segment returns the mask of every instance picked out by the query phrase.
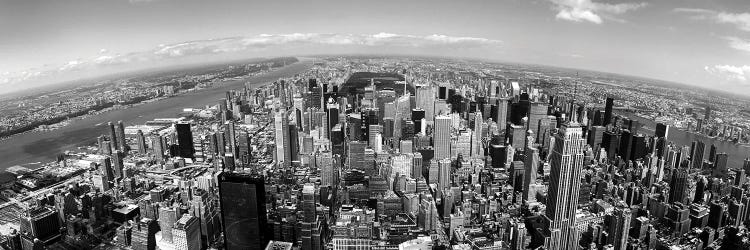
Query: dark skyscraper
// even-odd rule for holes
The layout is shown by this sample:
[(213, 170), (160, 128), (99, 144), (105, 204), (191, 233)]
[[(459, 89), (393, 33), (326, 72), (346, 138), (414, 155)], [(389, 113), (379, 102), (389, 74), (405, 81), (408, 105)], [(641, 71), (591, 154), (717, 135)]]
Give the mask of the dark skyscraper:
[(630, 153), (631, 155), (630, 160), (634, 161), (638, 159), (642, 159), (646, 157), (648, 150), (647, 152), (647, 147), (646, 140), (644, 136), (640, 134), (639, 134), (632, 136), (631, 145), (632, 143), (632, 148)]
[(186, 158), (193, 158), (195, 151), (193, 144), (193, 139), (192, 134), (191, 127), (190, 123), (186, 122), (179, 122), (175, 124), (175, 129), (177, 133), (177, 136), (179, 148), (179, 156)]
[(698, 169), (702, 168), (704, 158), (705, 144), (701, 141), (694, 141), (691, 146), (691, 154), (692, 168)]
[(605, 126), (611, 123), (612, 117), (612, 112), (614, 99), (610, 97), (606, 97), (605, 111), (603, 123), (603, 126)]
[(262, 249), (269, 241), (272, 230), (268, 230), (265, 200), (265, 185), (263, 176), (255, 176), (247, 174), (225, 172), (218, 176), (221, 206), (221, 214), (223, 221), (224, 238), (225, 244), (227, 250), (248, 249)]
[(626, 130), (622, 130), (624, 131), (621, 133), (620, 142), (619, 153), (618, 155), (623, 159), (621, 160), (627, 161), (631, 159), (632, 149), (632, 141), (633, 137), (630, 131)]
[(716, 157), (714, 165), (713, 174), (715, 176), (723, 176), (727, 173), (728, 155), (725, 153), (720, 153), (716, 154)]
[(668, 138), (668, 135), (669, 125), (666, 125), (662, 123), (657, 123), (655, 131), (655, 136), (658, 137)]
[(109, 139), (111, 141), (113, 149), (114, 148), (118, 148), (117, 141), (118, 143), (117, 137), (117, 133), (115, 127), (115, 126), (112, 122), (108, 122), (110, 136)]
[(709, 152), (709, 162), (715, 162), (716, 155), (717, 153), (716, 151), (717, 149), (715, 144), (711, 144)]

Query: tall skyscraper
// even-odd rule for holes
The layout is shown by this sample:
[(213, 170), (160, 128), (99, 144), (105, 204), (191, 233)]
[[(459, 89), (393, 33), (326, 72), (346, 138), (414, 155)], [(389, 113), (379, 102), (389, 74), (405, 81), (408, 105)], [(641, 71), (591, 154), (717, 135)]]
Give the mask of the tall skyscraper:
[(416, 89), (416, 107), (424, 110), (425, 114), (424, 118), (428, 121), (433, 121), (435, 114), (434, 110), (435, 92), (434, 88), (430, 86), (423, 86)]
[(606, 100), (605, 107), (605, 111), (603, 124), (604, 127), (612, 122), (612, 111), (614, 103), (614, 99), (610, 97), (607, 97)]
[(670, 126), (662, 123), (657, 123), (655, 131), (655, 136), (657, 137), (668, 138), (669, 127)]
[(728, 163), (728, 156), (727, 154), (722, 152), (717, 154), (716, 155), (713, 172), (712, 174), (715, 176), (722, 177), (726, 175), (728, 171), (727, 165)]
[(613, 213), (606, 216), (605, 221), (607, 227), (608, 239), (607, 243), (614, 245), (614, 250), (624, 250), (628, 248), (626, 248), (629, 236), (631, 216), (631, 212), (630, 208), (626, 207), (616, 208)]
[(555, 137), (552, 153), (550, 157), (550, 174), (549, 191), (547, 200), (545, 217), (549, 224), (549, 239), (546, 243), (548, 249), (557, 249), (562, 250), (573, 249), (577, 249), (578, 240), (577, 239), (575, 211), (576, 210), (581, 180), (581, 173), (584, 157), (583, 150), (585, 142), (582, 136), (582, 128), (576, 123), (572, 122), (563, 125), (558, 133)]
[(175, 224), (173, 228), (172, 227), (173, 242), (176, 250), (200, 250), (202, 246), (201, 239), (201, 234), (200, 223), (199, 219), (195, 217), (188, 214), (184, 214)]
[(267, 219), (265, 188), (264, 178), (261, 176), (255, 176), (247, 174), (224, 172), (218, 176), (220, 198), (221, 212), (224, 235), (225, 246), (227, 250), (248, 249), (261, 249), (267, 244), (271, 237), (272, 230), (267, 229), (268, 224)]
[(474, 122), (474, 126), (471, 151), (472, 151), (471, 155), (475, 157), (481, 157), (484, 153), (483, 145), (482, 141), (483, 135), (483, 126), (482, 128), (483, 121), (481, 112), (476, 112)]
[(291, 154), (289, 133), (287, 133), (288, 125), (288, 118), (285, 111), (281, 110), (275, 113), (274, 120), (275, 135), (276, 149), (276, 159), (278, 167), (287, 168), (291, 166)]
[(444, 188), (452, 186), (451, 185), (451, 180), (450, 182), (451, 172), (451, 161), (449, 158), (445, 158), (438, 161), (438, 163), (439, 173), (437, 187), (438, 185), (438, 190), (444, 190)]
[(151, 137), (150, 135), (151, 145), (151, 149), (157, 160), (163, 160), (165, 148), (161, 136), (157, 135), (152, 135)]
[(498, 99), (497, 108), (498, 106), (497, 117), (494, 119), (497, 124), (500, 131), (506, 131), (507, 122), (509, 110), (510, 100), (511, 99), (506, 97), (502, 97)]
[(179, 122), (175, 124), (175, 129), (177, 133), (177, 137), (179, 146), (179, 156), (185, 158), (194, 158), (195, 149), (194, 149), (192, 132), (191, 129), (191, 124), (188, 122)]
[(697, 169), (701, 169), (703, 165), (703, 162), (705, 150), (705, 144), (701, 141), (693, 141), (690, 149), (691, 155), (692, 168)]
[(530, 192), (530, 186), (532, 182), (536, 181), (538, 173), (537, 174), (539, 164), (540, 164), (539, 152), (537, 148), (527, 148), (525, 152), (525, 158), (524, 167), (525, 169), (523, 185), (523, 200), (528, 201), (535, 200), (535, 198), (530, 196), (535, 195)]
[(136, 138), (137, 142), (138, 152), (140, 154), (146, 154), (146, 146), (145, 137), (142, 131), (138, 129)]
[(115, 126), (112, 122), (108, 122), (109, 132), (109, 139), (112, 144), (112, 147), (115, 148), (119, 148), (117, 144), (118, 140), (117, 138), (117, 134)]
[(441, 160), (446, 158), (450, 158), (451, 154), (450, 141), (451, 143), (451, 126), (452, 120), (451, 116), (446, 115), (442, 115), (435, 118), (435, 128), (433, 134), (434, 151), (435, 153), (434, 159)]
[(120, 120), (117, 125), (117, 140), (118, 140), (117, 144), (119, 149), (124, 152), (127, 152), (127, 147), (125, 137), (124, 129), (125, 127), (122, 121)]

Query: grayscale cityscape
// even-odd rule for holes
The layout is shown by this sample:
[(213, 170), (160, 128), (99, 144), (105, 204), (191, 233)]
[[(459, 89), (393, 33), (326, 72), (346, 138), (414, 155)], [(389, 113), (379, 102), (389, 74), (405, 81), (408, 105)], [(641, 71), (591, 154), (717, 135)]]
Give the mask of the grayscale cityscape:
[(352, 0), (311, 1), (159, 0), (0, 0), (0, 153), (0, 249), (197, 250), (444, 250), (715, 250), (750, 249), (750, 3), (745, 0), (578, 0), (374, 1)]

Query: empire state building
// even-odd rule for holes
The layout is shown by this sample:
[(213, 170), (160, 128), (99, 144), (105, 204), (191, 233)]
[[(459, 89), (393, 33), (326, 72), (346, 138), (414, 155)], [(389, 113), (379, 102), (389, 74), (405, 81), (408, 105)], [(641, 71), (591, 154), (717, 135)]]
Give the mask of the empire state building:
[(555, 136), (553, 148), (550, 158), (551, 171), (550, 176), (548, 200), (547, 200), (545, 217), (548, 223), (549, 236), (545, 241), (545, 246), (549, 249), (563, 250), (572, 249), (577, 249), (578, 239), (578, 235), (575, 228), (575, 216), (581, 180), (580, 176), (583, 164), (585, 140), (582, 135), (582, 129), (579, 124), (572, 121), (563, 125)]

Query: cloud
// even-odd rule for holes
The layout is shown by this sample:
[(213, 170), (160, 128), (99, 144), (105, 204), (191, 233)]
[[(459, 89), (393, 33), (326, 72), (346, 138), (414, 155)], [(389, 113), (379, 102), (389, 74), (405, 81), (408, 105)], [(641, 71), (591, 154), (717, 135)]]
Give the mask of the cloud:
[(750, 84), (748, 81), (748, 77), (750, 77), (750, 65), (737, 66), (727, 65), (716, 65), (714, 66), (709, 66), (703, 67), (707, 72), (711, 74), (729, 81), (737, 82), (743, 84)]
[(502, 41), (483, 38), (454, 36), (435, 34), (422, 36), (414, 35), (397, 34), (381, 32), (376, 34), (349, 34), (315, 33), (265, 34), (250, 36), (191, 41), (172, 44), (162, 44), (151, 50), (121, 54), (111, 54), (107, 49), (101, 49), (96, 57), (73, 60), (58, 66), (52, 66), (46, 69), (36, 69), (29, 72), (3, 73), (0, 77), (0, 83), (12, 83), (29, 80), (42, 76), (48, 76), (54, 73), (61, 73), (126, 64), (160, 62), (195, 56), (229, 54), (236, 52), (254, 52), (282, 50), (286, 48), (306, 48), (312, 46), (341, 46), (383, 48), (385, 52), (392, 48), (416, 49), (427, 48), (435, 51), (484, 49), (494, 49), (502, 46)]
[(558, 11), (555, 18), (575, 22), (589, 22), (597, 24), (603, 23), (603, 18), (605, 19), (624, 22), (624, 20), (616, 18), (613, 15), (623, 14), (627, 12), (639, 9), (646, 6), (646, 3), (617, 3), (619, 4), (601, 3), (593, 2), (593, 0), (549, 0), (555, 5), (554, 9)]
[(730, 24), (735, 26), (739, 29), (745, 31), (750, 31), (750, 13), (732, 13), (720, 11), (711, 10), (707, 9), (687, 8), (677, 8), (673, 10), (679, 13), (683, 13), (690, 14), (691, 19), (702, 20), (711, 20), (717, 23), (724, 24)]
[(730, 47), (741, 51), (750, 52), (750, 41), (746, 40), (736, 37), (724, 37), (724, 39), (728, 41)]
[(218, 39), (194, 41), (168, 45), (161, 45), (153, 52), (155, 56), (166, 57), (179, 57), (191, 55), (242, 51), (266, 48), (271, 46), (288, 45), (338, 45), (371, 46), (418, 47), (446, 47), (456, 49), (471, 48), (500, 45), (500, 41), (482, 38), (466, 37), (458, 37), (434, 34), (426, 36), (405, 35), (380, 32), (382, 33), (375, 34), (356, 35), (352, 34), (330, 34), (308, 33), (278, 34), (265, 34), (249, 37), (237, 37)]

